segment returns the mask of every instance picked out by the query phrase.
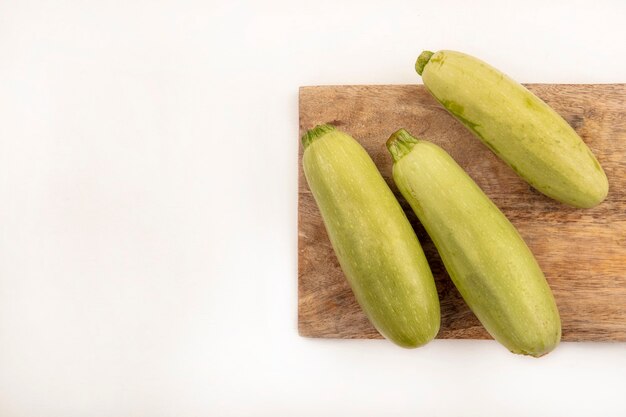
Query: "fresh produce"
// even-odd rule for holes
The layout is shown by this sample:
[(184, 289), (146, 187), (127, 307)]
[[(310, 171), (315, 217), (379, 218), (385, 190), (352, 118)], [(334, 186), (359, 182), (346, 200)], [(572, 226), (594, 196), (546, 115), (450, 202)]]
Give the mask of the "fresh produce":
[(425, 86), (437, 100), (519, 175), (535, 188), (546, 195), (564, 203), (581, 208), (593, 207), (604, 200), (608, 192), (608, 180), (597, 159), (571, 126), (547, 104), (524, 87), (493, 67), (471, 56), (459, 52), (443, 50), (436, 52), (424, 51), (416, 61), (416, 70), (422, 77)]
[(393, 177), (397, 186), (414, 211), (432, 239), (452, 280), (466, 302), (490, 334), (512, 352), (540, 357), (551, 351), (560, 342), (561, 328), (559, 314), (552, 293), (540, 268), (533, 255), (513, 225), (467, 174), (444, 150), (432, 143), (414, 138), (406, 131), (402, 129), (392, 135), (386, 143), (394, 161)]
[(361, 307), (381, 334), (398, 345), (409, 348), (420, 346), (434, 338), (438, 332), (440, 324), (440, 307), (433, 277), (419, 242), (401, 207), (369, 156), (359, 143), (349, 136), (328, 125), (319, 125), (305, 134), (302, 139), (304, 150), (302, 161), (304, 172), (310, 189), (320, 210), (329, 237), (342, 269)]

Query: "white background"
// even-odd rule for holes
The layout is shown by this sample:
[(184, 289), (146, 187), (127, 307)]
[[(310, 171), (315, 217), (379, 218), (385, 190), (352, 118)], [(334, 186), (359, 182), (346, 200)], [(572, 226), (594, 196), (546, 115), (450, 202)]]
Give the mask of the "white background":
[(412, 64), (421, 49), (457, 49), (479, 56), (523, 82), (601, 83), (626, 81), (626, 7), (623, 1), (500, 2), (496, 1), (394, 1), (308, 2), (162, 1), (0, 1), (0, 417), (229, 416), (626, 416), (626, 344), (562, 343), (557, 350), (540, 360), (514, 356), (492, 341), (437, 341), (417, 350), (405, 351), (385, 341), (330, 341), (299, 338), (296, 331), (298, 86), (321, 84), (419, 83)]

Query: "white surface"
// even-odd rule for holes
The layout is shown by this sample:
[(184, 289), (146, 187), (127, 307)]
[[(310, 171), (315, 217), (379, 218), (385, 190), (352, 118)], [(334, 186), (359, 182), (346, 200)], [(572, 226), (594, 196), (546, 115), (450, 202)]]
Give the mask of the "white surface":
[(375, 2), (296, 4), (288, 0), (255, 4), (203, 1), (4, 1), (0, 2), (0, 348), (0, 413), (1, 417), (144, 416), (498, 416), (625, 416), (626, 344), (566, 343), (540, 361), (516, 356), (490, 341), (436, 341), (416, 351), (404, 351), (384, 341), (329, 341), (300, 339), (296, 330), (296, 200), (297, 196), (298, 86), (319, 84), (418, 83), (412, 64), (421, 49), (459, 49), (481, 57), (523, 82), (626, 82), (624, 1), (564, 2), (547, 6), (522, 1), (515, 7), (493, 2), (396, 1), (379, 8)]

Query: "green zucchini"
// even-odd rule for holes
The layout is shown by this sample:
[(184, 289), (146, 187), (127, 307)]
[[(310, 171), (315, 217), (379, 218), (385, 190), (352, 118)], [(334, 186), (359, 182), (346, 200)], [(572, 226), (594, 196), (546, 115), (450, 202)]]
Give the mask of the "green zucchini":
[(335, 253), (358, 302), (372, 323), (383, 336), (400, 346), (409, 348), (421, 346), (435, 337), (440, 327), (440, 307), (434, 280), (421, 246), (404, 212), (368, 154), (355, 139), (329, 125), (319, 125), (305, 134), (301, 139), (304, 149), (302, 164), (307, 182), (318, 206)]
[(552, 350), (560, 342), (561, 328), (558, 309), (545, 277), (533, 255), (513, 225), (467, 174), (444, 150), (432, 143), (414, 138), (402, 128), (392, 135), (386, 143), (394, 161), (393, 178), (398, 188), (410, 205), (432, 239), (453, 282), (468, 305), (491, 335), (512, 352), (540, 357)]
[(543, 101), (524, 87), (493, 67), (471, 56), (459, 52), (443, 50), (435, 53), (424, 51), (416, 61), (416, 70), (422, 77), (425, 86), (438, 101), (520, 176), (534, 188), (553, 199), (576, 207), (587, 208), (597, 205), (606, 198), (608, 191), (608, 180), (595, 156), (570, 125), (555, 111)]

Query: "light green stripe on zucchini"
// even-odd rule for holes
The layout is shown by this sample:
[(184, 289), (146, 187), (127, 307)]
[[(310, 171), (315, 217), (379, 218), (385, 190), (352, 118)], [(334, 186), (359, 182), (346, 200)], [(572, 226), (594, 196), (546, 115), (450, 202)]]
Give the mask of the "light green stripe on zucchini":
[(524, 87), (493, 67), (471, 56), (459, 52), (443, 50), (437, 52), (423, 51), (416, 63), (416, 70), (422, 77), (425, 86), (440, 103), (533, 187), (546, 195), (564, 203), (577, 207), (586, 208), (595, 206), (604, 200), (608, 192), (608, 180), (598, 161), (587, 146), (569, 124), (548, 105)]
[(320, 210), (329, 237), (342, 269), (361, 307), (381, 334), (398, 345), (411, 348), (423, 345), (435, 337), (440, 327), (440, 308), (433, 277), (419, 242), (401, 207), (369, 156), (362, 146), (351, 137), (327, 125), (320, 125), (306, 133), (302, 139), (304, 150), (302, 161), (304, 172), (310, 189)]
[(433, 241), (452, 280), (466, 302), (490, 334), (512, 352), (540, 357), (552, 350), (559, 342), (561, 334), (560, 318), (555, 301), (543, 273), (530, 250), (512, 224), (456, 162), (441, 148), (429, 142), (416, 139), (403, 129), (391, 135), (387, 145), (394, 159), (393, 178), (398, 188), (409, 203)]

